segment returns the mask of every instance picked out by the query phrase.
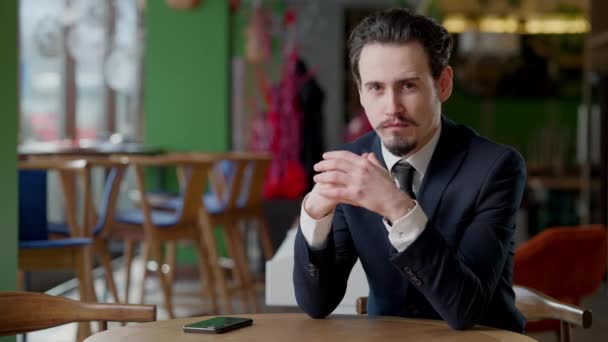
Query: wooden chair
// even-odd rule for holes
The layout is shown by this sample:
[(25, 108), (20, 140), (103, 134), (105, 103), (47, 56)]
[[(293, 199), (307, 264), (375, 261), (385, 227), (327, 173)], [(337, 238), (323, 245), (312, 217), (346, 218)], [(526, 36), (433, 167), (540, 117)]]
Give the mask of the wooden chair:
[[(592, 314), (590, 310), (558, 301), (535, 290), (520, 286), (513, 286), (516, 297), (515, 305), (528, 321), (535, 321), (549, 319), (555, 319), (559, 320), (561, 325), (560, 336), (560, 341), (565, 342), (571, 341), (571, 326), (581, 327), (585, 329), (590, 328), (592, 324)], [(362, 315), (367, 313), (367, 297), (359, 297), (356, 301), (356, 310), (357, 314)]]
[[(264, 215), (262, 206), (264, 181), (271, 157), (270, 153), (256, 152), (227, 152), (227, 153), (215, 155), (215, 171), (209, 174), (211, 188), (214, 192), (206, 194), (203, 201), (204, 209), (201, 213), (203, 220), (207, 221), (210, 227), (221, 226), (225, 233), (228, 251), (232, 259), (235, 269), (233, 273), (234, 287), (222, 290), (230, 294), (237, 292), (241, 294), (243, 302), (248, 304), (249, 311), (258, 312), (260, 308), (257, 298), (255, 282), (248, 266), (246, 246), (239, 228), (239, 224), (253, 221), (259, 224), (259, 234), (264, 254), (268, 261), (274, 253), (267, 222)], [(200, 154), (192, 153), (191, 156), (195, 157), (208, 158), (208, 154)], [(221, 264), (214, 267), (220, 268)]]
[[(223, 163), (230, 166), (231, 172), (227, 175), (217, 172), (210, 174), (210, 182), (214, 189), (215, 193), (206, 195), (203, 202), (205, 208), (201, 212), (202, 220), (208, 223), (209, 227), (221, 226), (225, 234), (228, 252), (232, 259), (234, 266), (233, 276), (235, 285), (230, 289), (226, 287), (223, 291), (227, 293), (240, 292), (243, 304), (247, 303), (249, 312), (256, 312), (260, 310), (252, 275), (248, 267), (246, 248), (242, 235), (238, 228), (240, 218), (238, 214), (244, 203), (242, 199), (248, 199), (244, 195), (248, 190), (252, 169), (249, 168), (248, 161), (242, 155), (232, 152), (224, 155), (217, 163)], [(217, 263), (214, 267), (220, 270), (222, 265)]]
[[(182, 202), (178, 211), (174, 213), (163, 212), (152, 209), (146, 196), (141, 196), (141, 209), (118, 212), (115, 217), (116, 225), (108, 235), (108, 239), (125, 241), (127, 246), (131, 246), (127, 251), (125, 259), (129, 275), (133, 254), (129, 252), (135, 242), (143, 242), (142, 249), (142, 257), (144, 261), (148, 259), (149, 253), (158, 266), (156, 271), (160, 281), (164, 300), (169, 316), (174, 319), (174, 312), (172, 302), (172, 285), (170, 277), (163, 269), (163, 260), (161, 249), (164, 244), (180, 240), (193, 242), (197, 250), (199, 258), (199, 271), (201, 279), (201, 295), (210, 299), (213, 313), (219, 312), (214, 289), (216, 277), (220, 282), (224, 278), (222, 273), (213, 272), (210, 263), (214, 264), (215, 251), (207, 252), (207, 248), (215, 248), (207, 242), (212, 240), (210, 229), (200, 229), (199, 214), (202, 203), (202, 194), (207, 183), (206, 178), (213, 161), (196, 158), (167, 154), (162, 156), (146, 157), (128, 157), (128, 163), (134, 167), (137, 185), (141, 194), (146, 194), (146, 183), (144, 173), (144, 167), (176, 167), (185, 169), (185, 181), (181, 196)], [(142, 283), (142, 298), (145, 289)]]
[[(242, 302), (248, 306), (248, 311), (255, 312), (260, 310), (259, 304), (257, 300), (255, 283), (248, 267), (246, 248), (242, 235), (238, 228), (239, 224), (245, 221), (254, 220), (260, 222), (260, 235), (264, 252), (267, 258), (272, 257), (273, 253), (270, 236), (262, 210), (262, 194), (265, 174), (270, 160), (270, 155), (266, 153), (242, 152), (211, 153), (189, 152), (176, 154), (182, 157), (207, 160), (214, 159), (214, 165), (208, 174), (210, 189), (203, 197), (201, 215), (201, 221), (206, 222), (201, 228), (210, 227), (221, 227), (224, 234), (230, 260), (219, 258), (212, 265), (216, 273), (222, 273), (225, 267), (233, 268), (233, 284), (229, 285), (225, 279), (217, 281), (228, 312), (233, 311), (229, 298), (236, 293), (241, 295)], [(176, 211), (182, 201), (178, 198), (165, 194), (154, 194), (154, 207), (161, 210), (170, 211)], [(183, 185), (183, 173), (178, 173), (178, 177)], [(211, 234), (212, 238), (216, 245), (215, 235)]]
[(88, 303), (74, 300), (63, 297), (58, 297), (40, 293), (26, 292), (2, 292), (0, 296), (0, 307), (4, 309), (0, 311), (0, 336), (20, 334), (49, 328), (68, 323), (79, 322), (100, 321), (100, 331), (107, 330), (107, 321), (126, 322), (150, 322), (156, 320), (156, 307), (151, 305), (140, 305)]
[[(84, 157), (80, 159), (87, 160), (87, 169), (84, 175), (86, 184), (90, 184), (85, 189), (91, 189), (91, 174), (94, 169), (103, 169), (106, 174), (104, 184), (102, 197), (98, 210), (94, 204), (93, 195), (92, 191), (85, 191), (85, 196), (88, 196), (88, 213), (87, 218), (88, 222), (85, 226), (86, 230), (85, 235), (93, 239), (93, 250), (99, 257), (104, 270), (107, 285), (116, 303), (121, 301), (114, 281), (110, 255), (107, 244), (112, 228), (115, 224), (114, 217), (120, 187), (127, 165), (127, 161), (123, 158), (112, 159), (104, 157)], [(64, 238), (71, 235), (68, 225), (64, 223), (51, 223), (49, 226), (49, 233), (52, 238)], [(69, 160), (75, 157), (63, 157), (64, 160)], [(125, 302), (129, 299), (125, 295)]]
[(581, 327), (585, 329), (590, 328), (592, 324), (592, 314), (590, 310), (556, 300), (538, 291), (521, 286), (513, 286), (516, 296), (516, 306), (528, 321), (536, 321), (550, 319), (555, 319), (560, 321), (560, 330), (559, 337), (560, 341), (565, 342), (571, 341), (571, 326)]
[(234, 209), (234, 213), (238, 221), (245, 222), (253, 221), (259, 225), (259, 234), (264, 254), (266, 260), (270, 260), (273, 256), (275, 252), (273, 247), (269, 229), (263, 210), (263, 194), (266, 174), (272, 158), (271, 153), (259, 152), (234, 152), (229, 155), (231, 159), (243, 164), (244, 170), (244, 176), (238, 198)]
[[(87, 162), (83, 160), (67, 161), (45, 160), (28, 160), (19, 162), (19, 186), (20, 190), (19, 201), (19, 272), (54, 270), (70, 270), (75, 272), (79, 281), (79, 292), (81, 301), (92, 302), (97, 301), (93, 285), (92, 266), (92, 239), (85, 235), (85, 228), (78, 223), (76, 210), (77, 202), (71, 187), (74, 173), (86, 178)], [(46, 189), (46, 171), (55, 171), (59, 173), (66, 210), (66, 219), (70, 234), (69, 238), (54, 240), (50, 240), (48, 234), (48, 223), (46, 215), (46, 190), (28, 194), (27, 188), (33, 187)], [(90, 335), (90, 325), (81, 323), (78, 330), (78, 337), (84, 337)], [(84, 207), (88, 206), (88, 196), (84, 196)], [(86, 181), (84, 193), (89, 191)], [(88, 218), (85, 211), (84, 223)]]
[[(608, 236), (606, 226), (602, 225), (579, 225), (571, 226), (549, 227), (519, 246), (515, 251), (514, 259), (513, 280), (514, 284), (536, 290), (561, 302), (576, 306), (580, 304), (583, 298), (596, 292), (600, 287), (603, 281), (607, 266)], [(526, 332), (552, 331), (559, 335), (561, 328), (560, 322), (556, 320), (546, 320), (530, 322), (525, 327)], [(565, 270), (568, 276), (563, 276)]]

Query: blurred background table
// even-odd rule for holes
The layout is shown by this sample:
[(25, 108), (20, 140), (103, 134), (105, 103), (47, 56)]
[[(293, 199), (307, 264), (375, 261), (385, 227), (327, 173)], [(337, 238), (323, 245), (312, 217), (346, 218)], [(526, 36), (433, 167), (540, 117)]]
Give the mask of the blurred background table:
[(163, 153), (163, 149), (148, 147), (140, 143), (116, 143), (96, 141), (86, 142), (78, 142), (67, 140), (65, 141), (31, 143), (23, 144), (18, 146), (18, 152), (20, 159), (35, 156), (49, 156), (53, 155), (60, 156), (106, 156), (116, 154), (135, 155), (151, 155)]

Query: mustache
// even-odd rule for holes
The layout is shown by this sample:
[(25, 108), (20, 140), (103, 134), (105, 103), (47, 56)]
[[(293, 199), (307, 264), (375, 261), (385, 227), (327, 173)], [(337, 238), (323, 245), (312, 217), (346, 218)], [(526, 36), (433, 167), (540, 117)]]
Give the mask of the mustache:
[(395, 124), (395, 123), (406, 124), (413, 125), (411, 126), (418, 127), (419, 123), (410, 118), (401, 116), (398, 117), (396, 117), (389, 119), (387, 119), (379, 123), (376, 127), (376, 129), (380, 128), (384, 128)]

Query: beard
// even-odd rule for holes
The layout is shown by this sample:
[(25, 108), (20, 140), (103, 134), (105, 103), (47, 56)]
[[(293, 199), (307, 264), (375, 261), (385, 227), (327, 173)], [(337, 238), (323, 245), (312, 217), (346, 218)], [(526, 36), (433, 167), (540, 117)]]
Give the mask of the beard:
[(414, 138), (402, 137), (396, 134), (392, 135), (392, 136), (382, 140), (383, 144), (387, 149), (390, 152), (394, 155), (399, 157), (404, 156), (408, 154), (417, 147), (417, 142)]
[(409, 118), (405, 117), (397, 117), (393, 119), (386, 120), (377, 125), (375, 129), (378, 134), (382, 138), (382, 142), (387, 149), (394, 155), (399, 156), (405, 156), (417, 147), (418, 143), (415, 137), (405, 137), (398, 135), (400, 134), (394, 133), (387, 137), (383, 137), (379, 133), (387, 126), (392, 122), (398, 121), (401, 122), (406, 123), (415, 127), (419, 127), (419, 123)]

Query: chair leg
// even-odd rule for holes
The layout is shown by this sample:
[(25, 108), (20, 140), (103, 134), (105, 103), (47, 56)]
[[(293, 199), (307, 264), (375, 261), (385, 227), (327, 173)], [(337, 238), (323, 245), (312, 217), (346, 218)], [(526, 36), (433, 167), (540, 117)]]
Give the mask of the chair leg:
[(268, 225), (263, 213), (259, 213), (255, 218), (259, 225), (259, 234), (262, 246), (266, 261), (270, 260), (274, 255), (274, 250), (270, 233)]
[[(77, 275), (79, 282), (79, 286), (80, 300), (83, 302), (96, 302), (94, 292), (92, 292), (92, 265), (91, 248), (88, 246), (76, 249), (74, 255)], [(78, 324), (77, 337), (77, 341), (82, 341), (86, 338), (91, 335), (91, 326), (90, 322), (82, 322)]]
[(147, 265), (149, 257), (149, 248), (148, 244), (144, 241), (141, 245), (142, 272), (142, 277), (140, 285), (140, 293), (139, 304), (143, 304), (145, 300), (146, 284), (148, 274), (148, 270)]
[(256, 296), (255, 286), (252, 275), (249, 269), (247, 259), (247, 249), (243, 240), (243, 238), (236, 225), (231, 222), (231, 227), (234, 237), (234, 243), (236, 251), (235, 257), (237, 257), (240, 268), (241, 277), (243, 282), (243, 291), (245, 291), (249, 299), (249, 310), (253, 312), (259, 312), (260, 310)]
[(93, 303), (97, 302), (97, 298), (95, 292), (94, 286), (92, 269), (93, 265), (92, 254), (92, 246), (88, 246), (81, 249), (80, 256), (77, 268), (78, 268), (79, 282), (83, 283), (83, 288), (81, 288), (85, 291), (80, 293), (85, 297), (81, 297), (81, 301)]
[(28, 290), (24, 288), (25, 284), (25, 272), (21, 270), (19, 270), (18, 273), (17, 282), (18, 280), (17, 289), (19, 289), (20, 291), (24, 291)]
[(231, 257), (234, 264), (234, 268), (232, 271), (235, 289), (237, 289), (240, 295), (243, 307), (248, 306), (248, 310), (250, 310), (246, 290), (245, 270), (246, 266), (243, 265), (240, 255), (239, 245), (237, 241), (238, 239), (238, 233), (231, 224), (225, 224), (224, 230), (227, 244), (228, 252)]
[(211, 303), (211, 310), (213, 314), (219, 314), (219, 309), (217, 299), (215, 292), (215, 281), (213, 277), (213, 272), (210, 264), (209, 263), (209, 257), (206, 251), (204, 242), (196, 239), (195, 243), (197, 250), (199, 258), (198, 262), (199, 268), (199, 274), (201, 286), (201, 293), (202, 297), (208, 297)]
[(218, 256), (218, 252), (216, 246), (216, 241), (212, 231), (213, 227), (204, 213), (202, 218), (200, 227), (201, 233), (201, 238), (208, 252), (209, 262), (213, 271), (213, 277), (217, 282), (220, 288), (220, 294), (224, 302), (224, 309), (226, 314), (232, 314), (232, 305), (229, 293), (229, 290), (224, 273), (219, 263)]
[(163, 263), (162, 256), (161, 246), (157, 244), (148, 246), (151, 250), (153, 259), (157, 262), (158, 267), (156, 269), (157, 275), (161, 284), (164, 299), (167, 311), (170, 319), (175, 319), (172, 300), (171, 285), (169, 282), (168, 275), (163, 272), (162, 267)]
[(124, 240), (124, 251), (125, 273), (125, 294), (124, 299), (125, 297), (125, 303), (129, 303), (130, 277), (131, 279), (131, 269), (133, 258), (133, 253), (135, 242), (131, 240)]
[(113, 274), (110, 255), (108, 251), (107, 244), (106, 240), (98, 240), (95, 244), (96, 251), (100, 257), (104, 270), (106, 281), (112, 295), (116, 303), (120, 303), (120, 300), (114, 279)]
[(559, 341), (564, 342), (570, 342), (571, 340), (571, 327), (569, 323), (564, 321), (560, 321)]
[(177, 241), (170, 241), (165, 245), (167, 246), (166, 251), (166, 258), (169, 269), (168, 277), (171, 284), (175, 282), (176, 271), (176, 267)]

